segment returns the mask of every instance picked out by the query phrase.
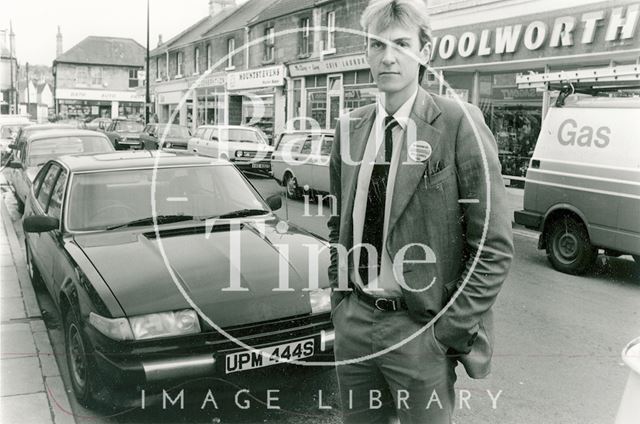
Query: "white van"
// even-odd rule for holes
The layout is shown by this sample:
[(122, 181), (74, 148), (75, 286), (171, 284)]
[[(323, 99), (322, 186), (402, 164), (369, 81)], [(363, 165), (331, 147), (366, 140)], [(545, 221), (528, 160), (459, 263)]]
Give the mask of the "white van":
[(600, 248), (606, 255), (615, 256), (630, 254), (640, 263), (640, 98), (621, 98), (568, 96), (563, 106), (550, 108), (543, 122), (539, 137), (526, 175), (524, 197), (524, 210), (515, 212), (515, 222), (541, 232), (538, 247), (546, 250), (548, 258), (555, 269), (576, 275), (585, 272), (594, 262)]

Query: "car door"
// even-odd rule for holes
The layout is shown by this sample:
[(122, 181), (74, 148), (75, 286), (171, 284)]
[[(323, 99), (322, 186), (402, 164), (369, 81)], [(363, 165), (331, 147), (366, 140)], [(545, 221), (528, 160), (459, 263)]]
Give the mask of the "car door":
[(312, 180), (313, 158), (313, 138), (309, 134), (306, 138), (298, 155), (293, 155), (293, 163), (296, 167), (294, 172), (296, 177), (298, 187), (306, 194), (304, 191), (305, 186), (309, 186), (311, 189)]
[[(26, 233), (27, 242), (33, 256), (33, 259), (45, 283), (49, 288), (53, 288), (53, 267), (56, 256), (55, 250), (58, 248), (59, 244), (55, 239), (59, 233), (58, 230), (45, 233)], [(28, 216), (39, 215), (46, 215), (50, 198), (62, 169), (57, 163), (51, 163), (33, 192), (29, 197), (30, 205), (28, 209)]]
[[(52, 276), (51, 281), (52, 292), (57, 293), (69, 268), (69, 259), (64, 248), (61, 229), (64, 226), (61, 224), (59, 229), (50, 232), (43, 236), (47, 238), (43, 242), (48, 246), (52, 246), (52, 265), (51, 272)], [(68, 172), (63, 168), (58, 176), (51, 195), (46, 213), (48, 216), (56, 218), (62, 223), (63, 221), (63, 208), (68, 179)]]
[(312, 187), (318, 191), (329, 192), (329, 164), (333, 141), (333, 135), (323, 135), (321, 138), (320, 148), (318, 154), (315, 156), (312, 171)]

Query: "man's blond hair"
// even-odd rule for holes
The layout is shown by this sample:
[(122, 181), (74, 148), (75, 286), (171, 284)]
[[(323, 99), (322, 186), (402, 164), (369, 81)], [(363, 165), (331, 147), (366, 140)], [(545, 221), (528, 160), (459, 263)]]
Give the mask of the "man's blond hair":
[[(371, 0), (369, 4), (363, 13), (360, 23), (364, 31), (368, 33), (371, 31), (380, 32), (385, 28), (398, 24), (404, 27), (417, 27), (419, 32), (420, 48), (422, 49), (427, 43), (431, 43), (431, 34), (430, 19), (425, 0)], [(421, 81), (426, 70), (425, 66), (421, 65), (419, 77)]]

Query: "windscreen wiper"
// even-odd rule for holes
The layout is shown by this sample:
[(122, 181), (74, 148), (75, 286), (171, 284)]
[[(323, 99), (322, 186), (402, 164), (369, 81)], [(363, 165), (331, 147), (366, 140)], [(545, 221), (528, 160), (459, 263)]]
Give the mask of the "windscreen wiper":
[(111, 230), (121, 228), (140, 226), (151, 225), (155, 222), (159, 225), (187, 221), (196, 219), (190, 215), (159, 215), (155, 217), (148, 217), (132, 221), (122, 224), (113, 225), (106, 228), (107, 230)]
[(243, 209), (235, 211), (224, 214), (211, 216), (203, 219), (203, 220), (210, 219), (224, 219), (239, 218), (253, 216), (268, 214), (269, 211), (261, 209)]

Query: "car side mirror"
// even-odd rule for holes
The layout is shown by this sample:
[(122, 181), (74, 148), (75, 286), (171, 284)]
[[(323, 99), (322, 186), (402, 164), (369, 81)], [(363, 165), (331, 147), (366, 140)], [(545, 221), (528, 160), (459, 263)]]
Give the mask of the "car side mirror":
[(282, 200), (280, 196), (281, 195), (272, 195), (266, 199), (266, 202), (270, 209), (274, 211), (279, 210), (282, 206)]
[(14, 143), (12, 143), (8, 145), (8, 148), (14, 150), (18, 149), (18, 145)]
[(21, 162), (17, 161), (11, 161), (9, 164), (9, 168), (16, 169), (23, 169), (23, 165)]
[(35, 215), (33, 216), (25, 217), (23, 220), (23, 231), (30, 233), (40, 233), (47, 232), (58, 229), (60, 225), (59, 219), (47, 216), (39, 216)]

